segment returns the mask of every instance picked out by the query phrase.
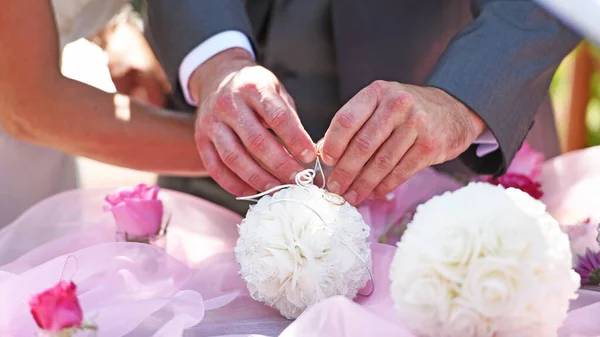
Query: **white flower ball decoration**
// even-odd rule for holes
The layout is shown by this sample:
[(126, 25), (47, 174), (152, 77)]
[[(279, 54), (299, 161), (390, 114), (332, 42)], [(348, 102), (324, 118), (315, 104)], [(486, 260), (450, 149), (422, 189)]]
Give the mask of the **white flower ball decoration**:
[(419, 207), (401, 240), (390, 268), (391, 293), (401, 319), (416, 333), (423, 336), (478, 336), (510, 337), (529, 336), (555, 336), (566, 315), (570, 300), (575, 298), (580, 279), (572, 269), (572, 258), (567, 235), (562, 232), (557, 221), (546, 212), (545, 205), (520, 190), (482, 183), (472, 183), (466, 187), (434, 198)]
[[(239, 226), (239, 237), (235, 251), (237, 261), (241, 265), (240, 274), (247, 284), (248, 289), (253, 299), (260, 301), (280, 311), (283, 316), (289, 319), (297, 318), (306, 308), (326, 298), (337, 295), (354, 299), (370, 278), (371, 253), (368, 241), (369, 228), (356, 208), (347, 203), (340, 205), (326, 200), (323, 196), (324, 191), (313, 185), (303, 187), (294, 187), (283, 189), (272, 196), (265, 196), (251, 207), (246, 217)], [(325, 221), (326, 225), (319, 219), (315, 212)]]

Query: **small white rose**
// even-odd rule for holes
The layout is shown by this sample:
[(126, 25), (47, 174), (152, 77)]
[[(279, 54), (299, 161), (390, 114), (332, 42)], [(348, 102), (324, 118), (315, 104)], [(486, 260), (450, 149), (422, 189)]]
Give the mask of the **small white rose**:
[(444, 277), (453, 282), (460, 282), (464, 277), (464, 273), (468, 264), (481, 253), (481, 242), (479, 239), (479, 226), (465, 226), (459, 223), (448, 223), (447, 225), (438, 227), (436, 232), (429, 233), (432, 235), (425, 235), (422, 244), (436, 248), (425, 251), (426, 256), (432, 261), (437, 271)]
[(487, 336), (492, 336), (492, 332), (488, 324), (486, 324), (484, 319), (478, 312), (474, 310), (469, 303), (460, 298), (456, 298), (452, 303), (449, 309), (448, 319), (444, 327), (446, 334), (452, 336), (476, 336), (480, 337)]
[[(482, 254), (486, 255), (500, 257), (515, 257), (525, 259), (542, 259), (547, 250), (547, 243), (544, 239), (540, 224), (540, 220), (529, 215), (523, 212), (515, 211), (508, 212), (502, 217), (495, 217), (490, 219), (482, 229), (480, 238)], [(536, 240), (531, 238), (539, 238)]]
[(405, 322), (409, 321), (414, 322), (423, 322), (424, 326), (415, 328), (420, 331), (428, 331), (430, 324), (441, 324), (448, 318), (448, 310), (450, 306), (455, 289), (454, 285), (434, 273), (427, 275), (415, 275), (411, 277), (412, 282), (403, 284), (392, 282), (391, 287), (391, 294), (395, 301), (397, 309)]
[(482, 315), (487, 318), (495, 318), (511, 312), (517, 312), (522, 310), (524, 305), (527, 300), (527, 290), (534, 290), (531, 286), (535, 286), (527, 266), (523, 266), (518, 259), (513, 259), (490, 257), (485, 257), (472, 261), (461, 289), (460, 296), (469, 302)]

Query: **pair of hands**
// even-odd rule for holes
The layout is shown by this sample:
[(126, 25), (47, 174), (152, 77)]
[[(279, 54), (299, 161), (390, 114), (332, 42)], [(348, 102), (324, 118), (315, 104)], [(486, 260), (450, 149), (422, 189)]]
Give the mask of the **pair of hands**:
[[(435, 88), (419, 87), (392, 82), (376, 81), (359, 92), (336, 113), (324, 138), (322, 158), (325, 164), (334, 168), (327, 182), (327, 190), (344, 196), (354, 206), (367, 199), (382, 198), (421, 169), (453, 159), (466, 150), (485, 129), (485, 123), (463, 104), (443, 91)], [(315, 145), (303, 127), (296, 113), (294, 101), (273, 73), (255, 63), (247, 51), (240, 49), (230, 49), (211, 58), (192, 74), (189, 90), (198, 104), (195, 138), (199, 152), (209, 173), (223, 188), (235, 195), (251, 195), (294, 180), (295, 174), (304, 169), (299, 161), (309, 163), (316, 159)], [(269, 129), (277, 135), (290, 152), (285, 149)]]

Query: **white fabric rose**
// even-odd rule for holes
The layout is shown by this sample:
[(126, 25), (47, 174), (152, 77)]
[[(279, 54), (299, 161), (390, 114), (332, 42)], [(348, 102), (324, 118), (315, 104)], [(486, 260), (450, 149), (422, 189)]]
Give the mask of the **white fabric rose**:
[(495, 336), (555, 336), (566, 314), (570, 300), (576, 297), (575, 293), (579, 286), (579, 279), (572, 269), (572, 260), (568, 238), (561, 230), (557, 222), (546, 212), (544, 204), (521, 191), (483, 183), (472, 183), (466, 187), (434, 198), (419, 207), (400, 242), (390, 269), (391, 293), (401, 319), (416, 332), (424, 336)]
[(342, 295), (352, 299), (366, 284), (369, 279), (369, 270), (371, 266), (371, 253), (368, 241), (369, 229), (356, 208), (347, 203), (336, 205), (323, 198), (323, 190), (312, 185), (304, 187), (292, 187), (279, 191), (272, 196), (265, 196), (255, 205), (251, 207), (246, 217), (239, 225), (239, 237), (235, 251), (237, 261), (241, 265), (240, 274), (246, 282), (251, 297), (280, 311), (283, 316), (290, 319), (298, 317), (306, 308), (326, 298), (337, 295)]

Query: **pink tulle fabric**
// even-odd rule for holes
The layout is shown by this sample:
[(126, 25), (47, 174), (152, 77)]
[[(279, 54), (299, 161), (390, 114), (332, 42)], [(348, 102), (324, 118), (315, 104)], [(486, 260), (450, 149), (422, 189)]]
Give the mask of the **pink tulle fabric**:
[[(430, 167), (420, 171), (391, 193), (390, 200), (369, 200), (360, 205), (358, 209), (367, 224), (371, 227), (370, 238), (371, 242), (378, 242), (383, 235), (389, 232), (392, 226), (396, 225), (401, 221), (403, 216), (409, 215), (415, 210), (417, 206), (425, 202), (434, 196), (442, 194), (448, 191), (453, 191), (463, 186), (453, 178), (445, 174), (438, 172)], [(386, 241), (388, 243), (396, 243), (400, 236), (390, 233)]]
[[(372, 243), (375, 290), (370, 297), (360, 297), (353, 301), (340, 297), (329, 298), (310, 308), (294, 322), (288, 321), (272, 310), (250, 299), (243, 282), (237, 275), (238, 268), (232, 252), (237, 238), (236, 224), (241, 220), (239, 216), (200, 199), (172, 191), (161, 191), (161, 198), (172, 218), (163, 250), (148, 244), (115, 242), (115, 225), (111, 215), (102, 211), (104, 197), (110, 190), (77, 190), (58, 195), (41, 202), (0, 232), (0, 336), (32, 336), (37, 329), (26, 303), (32, 295), (52, 286), (60, 279), (71, 279), (77, 284), (80, 301), (86, 318), (100, 326), (97, 336), (225, 336), (340, 337), (344, 336), (415, 337), (396, 316), (389, 290), (388, 268), (395, 251), (395, 246)], [(600, 148), (593, 148), (557, 158), (545, 164), (540, 178), (544, 184), (550, 212), (563, 223), (575, 223), (587, 217), (597, 217), (600, 209), (594, 204), (600, 183)], [(590, 290), (581, 290), (579, 298), (572, 303), (570, 312), (558, 336), (563, 337), (600, 336), (600, 324), (596, 316), (600, 309), (600, 293)], [(397, 191), (396, 203), (407, 202), (407, 208), (423, 196), (409, 201), (411, 193)], [(416, 184), (423, 192), (436, 187), (426, 184), (435, 180), (427, 179)], [(382, 215), (373, 209), (372, 216)]]

